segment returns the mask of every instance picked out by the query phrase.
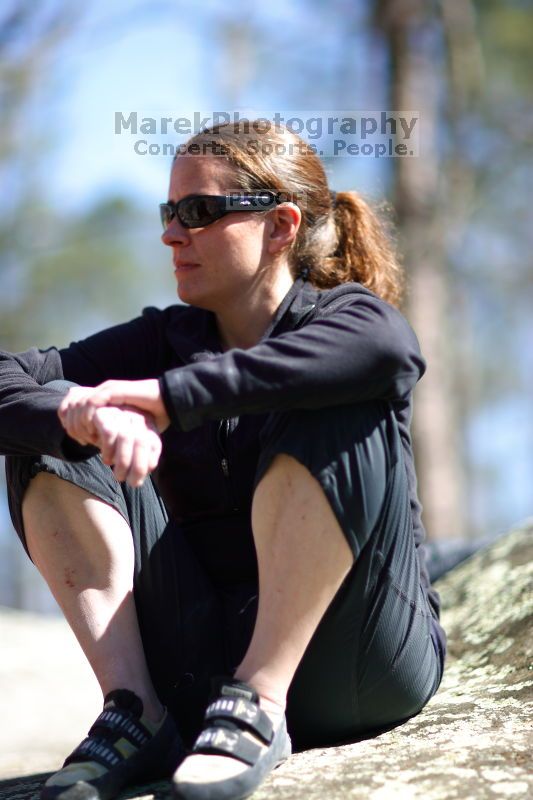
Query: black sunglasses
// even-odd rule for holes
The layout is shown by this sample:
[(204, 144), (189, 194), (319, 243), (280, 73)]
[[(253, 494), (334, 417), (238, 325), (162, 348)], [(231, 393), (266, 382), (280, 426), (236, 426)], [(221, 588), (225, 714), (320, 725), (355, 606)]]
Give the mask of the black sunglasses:
[(207, 226), (229, 213), (251, 211), (259, 212), (269, 210), (285, 200), (272, 192), (266, 191), (257, 193), (233, 194), (219, 196), (211, 195), (191, 195), (182, 199), (177, 203), (170, 201), (159, 204), (162, 226), (166, 230), (175, 216), (185, 228), (198, 228)]

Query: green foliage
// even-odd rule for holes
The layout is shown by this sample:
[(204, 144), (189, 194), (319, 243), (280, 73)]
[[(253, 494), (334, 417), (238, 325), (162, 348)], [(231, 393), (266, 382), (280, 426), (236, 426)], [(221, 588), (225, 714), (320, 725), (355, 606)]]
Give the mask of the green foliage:
[[(62, 46), (80, 23), (81, 15), (68, 0), (56, 0), (39, 9), (24, 0), (19, 0), (0, 11), (0, 113), (2, 120), (2, 136), (0, 144), (0, 178), (4, 190), (0, 199), (0, 349), (15, 351), (32, 346), (60, 345), (137, 312), (151, 275), (143, 267), (150, 239), (151, 252), (157, 252), (159, 230), (155, 209), (153, 219), (120, 195), (99, 199), (91, 208), (75, 213), (50, 207), (45, 189), (54, 176), (46, 173), (55, 149), (61, 147), (61, 136), (54, 137), (52, 120), (46, 118), (49, 102), (64, 78), (54, 65)], [(32, 116), (39, 118), (39, 124), (31, 125)]]
[(533, 25), (533, 14), (530, 2), (518, 2), (495, 0), (477, 0), (476, 5), (478, 14), (480, 39), (485, 55), (488, 87), (495, 85), (501, 89), (507, 87), (515, 96), (519, 93), (526, 97), (532, 94), (533, 85), (531, 79), (531, 74), (533, 67), (533, 49), (531, 45), (531, 33)]
[(85, 214), (73, 217), (54, 213), (48, 208), (35, 204), (27, 208), (24, 219), (15, 241), (11, 240), (11, 266), (10, 275), (3, 274), (4, 291), (0, 297), (1, 333), (1, 346), (5, 349), (19, 350), (37, 344), (65, 344), (74, 337), (86, 334), (91, 324), (109, 324), (109, 320), (118, 320), (131, 311), (139, 301), (144, 284), (139, 242), (145, 223), (145, 214), (121, 198), (103, 199)]

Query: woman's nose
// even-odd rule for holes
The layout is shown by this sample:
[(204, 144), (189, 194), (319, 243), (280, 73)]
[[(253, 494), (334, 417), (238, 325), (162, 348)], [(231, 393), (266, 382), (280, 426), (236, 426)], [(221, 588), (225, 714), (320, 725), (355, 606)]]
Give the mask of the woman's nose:
[(190, 240), (190, 235), (187, 229), (183, 227), (183, 226), (176, 217), (173, 217), (166, 229), (163, 232), (161, 239), (164, 244), (168, 246), (172, 246), (177, 243), (182, 244), (186, 243)]

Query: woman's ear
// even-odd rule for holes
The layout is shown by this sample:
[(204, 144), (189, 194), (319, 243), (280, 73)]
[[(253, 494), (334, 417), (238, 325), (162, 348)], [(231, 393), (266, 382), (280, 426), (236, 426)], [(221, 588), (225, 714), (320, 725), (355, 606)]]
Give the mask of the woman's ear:
[(269, 213), (269, 226), (267, 230), (268, 243), (267, 244), (268, 253), (272, 255), (277, 254), (291, 246), (295, 239), (301, 223), (301, 212), (298, 206), (293, 203), (287, 202), (278, 206)]

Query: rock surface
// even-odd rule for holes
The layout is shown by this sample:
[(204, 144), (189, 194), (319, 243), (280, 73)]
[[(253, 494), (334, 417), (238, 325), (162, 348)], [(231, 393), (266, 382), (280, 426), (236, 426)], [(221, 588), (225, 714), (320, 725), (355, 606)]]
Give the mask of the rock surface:
[[(533, 797), (533, 523), (532, 519), (449, 573), (438, 585), (443, 602), (443, 622), (449, 638), (449, 656), (442, 686), (421, 714), (397, 728), (372, 739), (336, 748), (317, 749), (297, 754), (275, 772), (254, 796), (255, 800), (434, 800), (514, 798)], [(34, 800), (43, 777), (35, 772), (55, 769), (66, 753), (80, 741), (80, 733), (88, 727), (100, 702), (98, 689), (63, 622), (6, 611), (0, 614), (0, 638), (2, 645), (0, 718), (3, 724), (0, 736), (0, 779), (0, 800)], [(168, 800), (168, 784), (158, 784), (121, 796), (141, 800)]]

